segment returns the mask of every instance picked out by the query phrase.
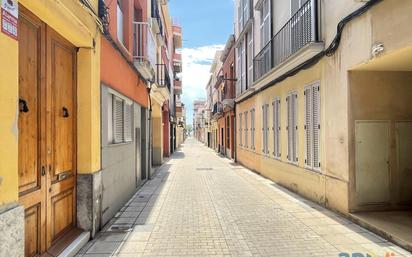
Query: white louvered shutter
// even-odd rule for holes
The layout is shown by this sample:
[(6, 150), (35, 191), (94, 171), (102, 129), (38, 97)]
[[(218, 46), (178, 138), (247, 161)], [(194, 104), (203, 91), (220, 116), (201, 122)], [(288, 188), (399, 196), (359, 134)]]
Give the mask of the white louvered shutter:
[(255, 131), (255, 109), (252, 109), (251, 112), (251, 149), (255, 149), (255, 133), (254, 135)]
[(293, 101), (293, 143), (293, 162), (298, 162), (298, 121), (297, 123), (298, 116), (297, 114), (298, 110), (297, 93), (294, 93), (292, 97)]
[(246, 78), (247, 68), (246, 51), (247, 46), (245, 41), (244, 39), (241, 43), (241, 80), (242, 80), (241, 83), (242, 92), (246, 90), (247, 88), (247, 83)]
[(240, 112), (239, 117), (239, 140), (240, 146), (244, 145), (242, 143), (242, 115)]
[(123, 100), (117, 96), (113, 95), (113, 131), (114, 135), (113, 140), (114, 138), (114, 143), (119, 143), (124, 142), (124, 109)]
[(272, 131), (273, 129), (274, 150), (273, 155), (278, 158), (279, 156), (280, 158), (280, 100), (281, 99), (277, 98), (273, 101), (273, 126)]
[(125, 102), (124, 109), (124, 137), (126, 142), (128, 142), (132, 141), (132, 104), (126, 103)]
[(248, 114), (247, 110), (244, 114), (245, 124), (245, 147), (248, 148)]
[(312, 157), (313, 153), (312, 145), (313, 147), (312, 140), (312, 131), (313, 127), (312, 116), (312, 86), (309, 86), (305, 88), (304, 95), (305, 103), (304, 101), (305, 111), (305, 123), (304, 127), (305, 131), (305, 166), (311, 168), (313, 168), (313, 161)]
[(293, 133), (292, 125), (292, 108), (291, 95), (288, 95), (286, 99), (287, 103), (287, 128), (286, 126), (288, 137), (288, 152), (287, 157), (288, 161), (292, 161), (292, 131)]
[(242, 93), (241, 80), (241, 57), (242, 53), (241, 51), (241, 47), (238, 47), (237, 50), (237, 57), (236, 55), (237, 60), (236, 75), (237, 73), (236, 90), (237, 90), (236, 95), (240, 95)]
[(320, 128), (321, 130), (320, 124), (321, 120), (320, 119), (320, 85), (318, 81), (313, 87), (312, 92), (313, 108), (313, 168), (317, 170), (321, 169), (320, 168)]
[(265, 135), (265, 144), (266, 152), (264, 153), (268, 154), (269, 152), (269, 104), (266, 104), (265, 107), (265, 116), (266, 122), (265, 126), (266, 124), (265, 130), (266, 128)]

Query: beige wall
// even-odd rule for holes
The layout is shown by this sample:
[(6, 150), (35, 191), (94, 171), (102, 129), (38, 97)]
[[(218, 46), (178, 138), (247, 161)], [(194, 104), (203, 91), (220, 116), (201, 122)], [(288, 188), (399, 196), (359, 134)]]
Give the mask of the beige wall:
[[(355, 120), (382, 120), (390, 122), (390, 133), (389, 137), (390, 143), (389, 155), (390, 171), (390, 202), (394, 208), (400, 202), (401, 196), (400, 188), (405, 187), (402, 183), (411, 183), (402, 179), (400, 171), (398, 167), (397, 154), (396, 130), (395, 123), (398, 121), (412, 121), (412, 106), (411, 102), (412, 96), (412, 72), (394, 72), (372, 71), (354, 71), (349, 73), (350, 81), (350, 102), (352, 113), (350, 124), (350, 129), (355, 136)], [(355, 179), (351, 181), (351, 203), (351, 209), (365, 209), (365, 207), (359, 207), (357, 204), (355, 190), (356, 186), (355, 153), (355, 144), (352, 144), (350, 170), (352, 175)], [(412, 187), (409, 188), (412, 192)]]
[[(350, 92), (349, 79), (361, 79), (356, 76), (349, 76), (349, 70), (412, 70), (412, 43), (412, 35), (405, 24), (412, 24), (412, 16), (408, 11), (412, 10), (412, 1), (385, 0), (375, 6), (363, 15), (352, 20), (344, 29), (339, 47), (333, 56), (324, 58), (314, 66), (295, 75), (259, 93), (243, 102), (237, 104), (237, 115), (255, 107), (256, 111), (256, 152), (239, 146), (239, 122), (237, 126), (237, 158), (239, 162), (269, 178), (309, 198), (345, 213), (356, 204), (353, 200), (353, 193), (349, 199), (349, 191), (354, 192), (353, 182), (355, 178), (353, 166), (354, 154), (353, 146), (354, 136), (352, 122), (362, 107), (365, 114), (369, 112), (368, 118), (379, 109), (373, 104), (366, 106), (353, 106), (349, 92), (357, 99), (365, 98), (373, 88), (364, 87), (361, 91)], [(304, 168), (304, 152), (305, 142), (303, 124), (304, 120), (303, 91), (304, 86), (315, 81), (320, 81), (321, 89), (321, 172), (317, 173)], [(327, 48), (335, 36), (337, 23), (350, 13), (365, 3), (349, 0), (330, 1), (321, 0), (321, 38)], [(263, 103), (269, 103), (269, 124), (271, 129), (272, 117), (271, 99), (276, 96), (281, 97), (281, 148), (282, 156), (280, 162), (271, 156), (273, 151), (273, 133), (270, 128), (269, 139), (269, 156), (262, 154), (262, 137), (261, 133), (262, 113), (261, 107)], [(299, 139), (298, 144), (299, 162), (297, 166), (288, 163), (286, 159), (287, 152), (286, 109), (286, 95), (291, 90), (298, 90), (298, 129)], [(282, 0), (275, 3), (273, 15), (282, 10), (275, 19), (275, 31), (278, 23), (285, 23), (290, 12), (289, 8), (278, 8), (287, 2)], [(372, 48), (375, 43), (384, 43), (385, 51), (376, 57), (371, 56)], [(395, 76), (399, 86), (403, 85), (409, 81), (403, 74), (383, 75), (387, 79)], [(386, 104), (398, 100), (390, 89), (386, 93), (388, 98)], [(402, 117), (409, 117), (409, 110), (399, 107), (392, 112), (403, 112)], [(385, 82), (385, 78), (381, 76), (381, 83)], [(260, 36), (255, 32), (255, 38)], [(251, 137), (249, 133), (249, 145)]]

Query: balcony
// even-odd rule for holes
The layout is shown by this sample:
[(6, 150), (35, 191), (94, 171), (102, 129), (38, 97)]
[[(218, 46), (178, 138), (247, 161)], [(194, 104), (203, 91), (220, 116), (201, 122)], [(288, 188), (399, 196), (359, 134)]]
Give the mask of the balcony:
[(223, 106), (221, 102), (218, 102), (214, 104), (213, 107), (212, 113), (213, 119), (217, 119), (221, 117), (223, 114)]
[(173, 55), (173, 59), (174, 71), (178, 73), (182, 72), (182, 57), (180, 53), (176, 53), (176, 51)]
[(156, 46), (154, 37), (151, 29), (148, 23), (144, 22), (133, 22), (134, 33), (133, 36), (134, 44), (133, 55), (133, 59), (135, 67), (139, 70), (143, 77), (148, 80), (152, 80), (155, 73), (156, 53)]
[(182, 29), (181, 27), (177, 25), (173, 25), (173, 41), (175, 48), (182, 48)]
[(157, 34), (163, 35), (163, 27), (161, 19), (160, 12), (158, 6), (158, 1), (156, 0), (151, 0), (151, 11), (152, 25), (154, 29), (154, 32)]
[(317, 11), (317, 0), (310, 0), (302, 6), (280, 30), (274, 35), (270, 41), (254, 58), (254, 81), (258, 81), (268, 73), (273, 70), (279, 70), (278, 74), (279, 76), (303, 62), (309, 59), (318, 53), (323, 50), (323, 43), (318, 42)]
[(178, 95), (181, 95), (182, 93), (182, 81), (178, 79), (175, 79), (174, 82), (174, 93)]

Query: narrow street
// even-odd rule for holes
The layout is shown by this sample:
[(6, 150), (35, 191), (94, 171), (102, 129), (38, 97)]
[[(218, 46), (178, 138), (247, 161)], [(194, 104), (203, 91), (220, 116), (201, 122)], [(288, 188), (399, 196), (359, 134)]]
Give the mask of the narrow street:
[(316, 204), (306, 200), (244, 168), (218, 156), (215, 152), (190, 137), (180, 150), (175, 153), (172, 158), (160, 167), (152, 180), (146, 183), (97, 236), (95, 240), (88, 243), (76, 256), (254, 256), (339, 256), (341, 252), (354, 253), (373, 253), (377, 256), (385, 256), (392, 253), (396, 256), (410, 256), (408, 252), (350, 222), (336, 214)]

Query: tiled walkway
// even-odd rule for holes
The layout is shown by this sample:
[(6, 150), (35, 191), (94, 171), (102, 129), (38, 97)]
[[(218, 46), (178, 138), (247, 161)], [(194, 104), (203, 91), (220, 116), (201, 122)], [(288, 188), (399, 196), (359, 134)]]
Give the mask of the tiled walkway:
[(304, 256), (338, 256), (342, 252), (374, 253), (378, 257), (392, 252), (397, 256), (412, 256), (410, 253), (398, 247), (329, 211), (286, 190), (240, 166), (234, 164), (192, 139), (188, 139), (184, 147), (160, 168), (155, 178), (147, 183), (130, 201), (97, 238), (82, 249), (78, 256), (131, 256)]

